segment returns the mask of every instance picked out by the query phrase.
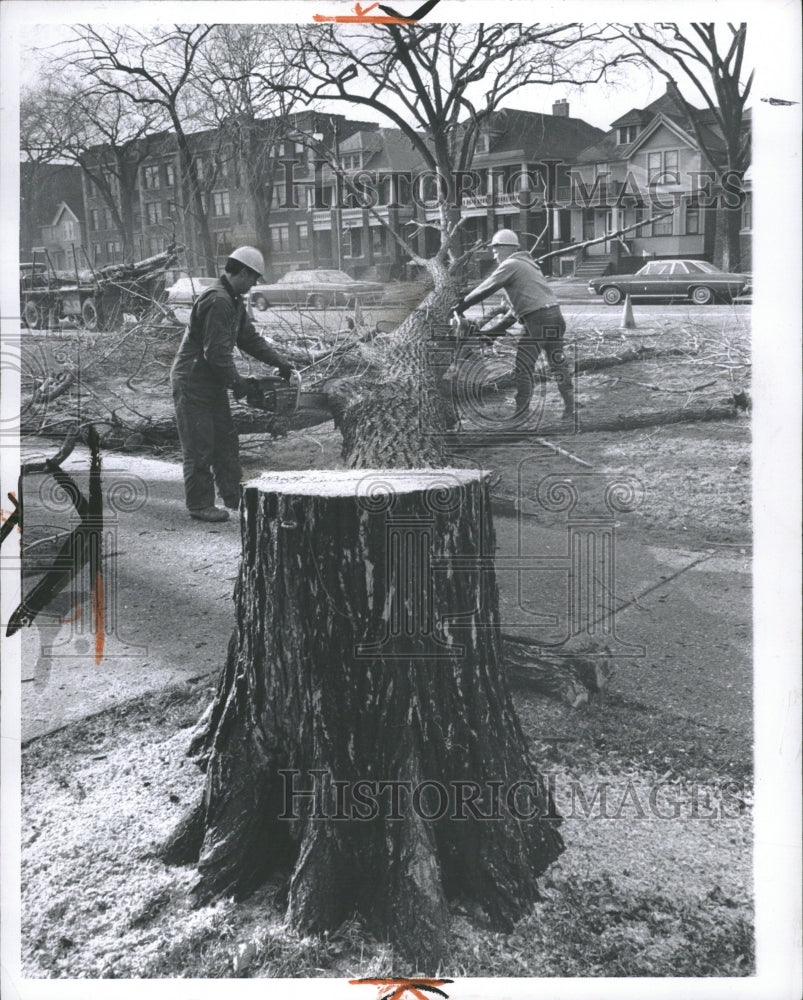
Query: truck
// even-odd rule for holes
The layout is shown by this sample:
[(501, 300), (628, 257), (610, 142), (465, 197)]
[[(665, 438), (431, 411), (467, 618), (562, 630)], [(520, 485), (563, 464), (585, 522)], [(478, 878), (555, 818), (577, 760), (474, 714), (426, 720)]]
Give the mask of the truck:
[(74, 267), (73, 273), (56, 270), (45, 247), (33, 248), (32, 261), (20, 264), (20, 301), (21, 317), (29, 329), (57, 326), (59, 320), (72, 320), (90, 331), (111, 330), (121, 323), (126, 314), (141, 319), (152, 310), (169, 317), (169, 311), (160, 303), (164, 296), (166, 270), (176, 265), (183, 247), (172, 243), (164, 252), (131, 264), (110, 264), (96, 270), (92, 268), (85, 250), (81, 247), (88, 266), (79, 270), (77, 253), (73, 249)]

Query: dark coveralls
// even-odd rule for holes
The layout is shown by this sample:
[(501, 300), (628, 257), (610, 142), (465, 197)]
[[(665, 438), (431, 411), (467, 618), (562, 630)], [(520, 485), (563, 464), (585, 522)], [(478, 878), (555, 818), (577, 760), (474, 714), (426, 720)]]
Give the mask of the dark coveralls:
[(187, 509), (196, 510), (215, 506), (215, 484), (225, 504), (232, 507), (238, 504), (241, 473), (238, 436), (232, 418), (227, 392), (240, 378), (233, 360), (234, 346), (261, 361), (279, 368), (282, 377), (289, 378), (292, 367), (256, 331), (246, 312), (244, 303), (223, 275), (217, 283), (205, 291), (194, 303), (188, 326), (171, 369), (171, 381), (179, 436), (184, 458), (183, 469)]

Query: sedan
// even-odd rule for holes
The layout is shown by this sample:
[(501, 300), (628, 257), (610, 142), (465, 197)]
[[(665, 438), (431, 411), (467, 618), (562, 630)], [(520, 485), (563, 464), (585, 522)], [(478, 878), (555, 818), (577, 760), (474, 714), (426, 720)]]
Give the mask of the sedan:
[(589, 291), (601, 294), (608, 305), (617, 305), (628, 293), (632, 298), (663, 299), (687, 299), (699, 305), (705, 305), (716, 299), (731, 301), (749, 288), (750, 280), (747, 275), (723, 272), (704, 260), (653, 260), (634, 274), (607, 275), (593, 279), (589, 284)]
[(335, 305), (350, 306), (357, 302), (370, 303), (379, 301), (385, 287), (377, 282), (357, 281), (344, 272), (337, 270), (314, 269), (293, 271), (286, 274), (274, 284), (254, 286), (251, 292), (251, 303), (257, 310), (264, 310), (275, 305), (305, 305), (315, 309)]

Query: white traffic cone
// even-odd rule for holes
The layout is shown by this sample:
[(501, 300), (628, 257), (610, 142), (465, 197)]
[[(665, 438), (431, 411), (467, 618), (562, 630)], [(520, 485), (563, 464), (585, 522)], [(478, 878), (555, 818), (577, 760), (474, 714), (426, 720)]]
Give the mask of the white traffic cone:
[(626, 329), (636, 329), (636, 324), (634, 318), (631, 299), (631, 295), (627, 294), (623, 311), (621, 323), (621, 328)]

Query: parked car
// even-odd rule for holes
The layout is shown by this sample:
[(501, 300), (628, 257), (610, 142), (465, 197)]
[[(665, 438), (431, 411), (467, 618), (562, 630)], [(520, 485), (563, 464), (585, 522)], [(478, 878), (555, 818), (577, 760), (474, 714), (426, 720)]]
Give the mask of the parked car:
[(255, 309), (264, 310), (274, 305), (305, 305), (315, 309), (336, 305), (352, 306), (357, 301), (368, 304), (380, 301), (385, 286), (377, 282), (355, 280), (343, 271), (322, 269), (290, 271), (273, 284), (255, 285), (251, 292), (251, 303)]
[(602, 295), (605, 302), (610, 305), (617, 305), (628, 293), (632, 298), (675, 299), (688, 299), (699, 305), (705, 305), (717, 299), (729, 301), (744, 293), (751, 286), (748, 275), (723, 272), (704, 260), (655, 260), (648, 263), (634, 274), (612, 274), (592, 279), (588, 284), (589, 291)]
[(166, 302), (170, 304), (192, 304), (203, 291), (215, 283), (218, 279), (211, 277), (201, 277), (183, 276), (165, 289)]

